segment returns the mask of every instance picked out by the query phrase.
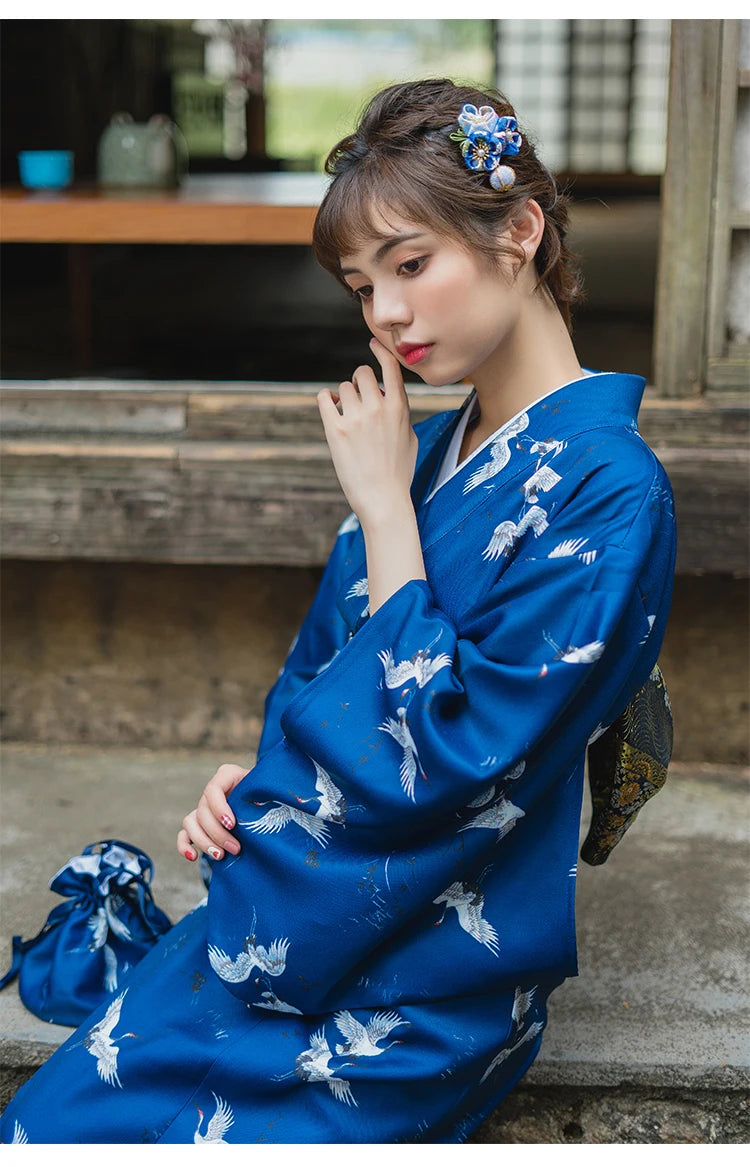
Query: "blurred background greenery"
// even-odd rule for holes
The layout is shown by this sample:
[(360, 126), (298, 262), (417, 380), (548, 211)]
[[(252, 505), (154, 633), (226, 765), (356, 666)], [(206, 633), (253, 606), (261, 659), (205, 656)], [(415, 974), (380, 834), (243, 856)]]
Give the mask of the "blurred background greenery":
[(353, 130), (358, 113), (372, 95), (385, 85), (418, 77), (451, 77), (454, 81), (483, 85), (494, 84), (494, 21), (482, 20), (325, 20), (289, 20), (272, 22), (266, 50), (266, 139), (269, 154), (280, 157), (307, 160), (311, 169), (320, 169), (333, 142)]

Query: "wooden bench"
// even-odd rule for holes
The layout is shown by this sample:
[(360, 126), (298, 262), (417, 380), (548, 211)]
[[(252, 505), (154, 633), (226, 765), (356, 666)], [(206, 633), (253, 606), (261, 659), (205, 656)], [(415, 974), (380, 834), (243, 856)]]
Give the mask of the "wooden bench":
[[(0, 484), (3, 500), (0, 531), (4, 556), (37, 559), (72, 558), (187, 563), (319, 565), (325, 562), (337, 528), (349, 511), (333, 471), (315, 401), (319, 385), (280, 383), (83, 381), (43, 382), (0, 382)], [(641, 432), (665, 465), (674, 486), (679, 532), (678, 572), (747, 572), (748, 518), (748, 411), (737, 398), (709, 395), (693, 401), (660, 399), (647, 393), (640, 415)], [(461, 385), (439, 390), (409, 386), (414, 421), (462, 402), (466, 391)]]

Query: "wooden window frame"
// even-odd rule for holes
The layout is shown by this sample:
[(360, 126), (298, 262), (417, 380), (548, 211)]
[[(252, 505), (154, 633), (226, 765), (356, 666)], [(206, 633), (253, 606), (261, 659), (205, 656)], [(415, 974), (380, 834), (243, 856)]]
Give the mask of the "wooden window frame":
[(738, 70), (740, 20), (672, 20), (671, 39), (667, 163), (663, 182), (654, 343), (655, 384), (659, 395), (668, 398), (690, 398), (746, 392), (750, 387), (750, 352), (730, 352), (726, 341), (727, 283), (733, 230), (750, 228), (750, 214), (732, 208), (733, 160), (738, 89), (750, 83), (747, 71)]

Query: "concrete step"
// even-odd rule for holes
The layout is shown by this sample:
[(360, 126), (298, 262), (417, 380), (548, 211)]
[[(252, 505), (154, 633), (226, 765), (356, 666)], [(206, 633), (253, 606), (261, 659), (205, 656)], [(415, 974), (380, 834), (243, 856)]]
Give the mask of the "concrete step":
[[(471, 1139), (477, 1143), (743, 1143), (749, 1138), (750, 1032), (747, 947), (748, 861), (747, 769), (673, 765), (666, 788), (645, 807), (635, 825), (602, 868), (579, 867), (577, 902), (580, 975), (554, 992), (542, 1052), (524, 1081)], [(175, 920), (204, 895), (198, 871), (178, 855), (173, 844), (181, 820), (222, 760), (251, 766), (252, 756), (217, 756), (216, 751), (151, 751), (125, 748), (6, 744), (2, 754), (2, 784), (0, 965), (9, 966), (11, 935), (33, 936), (59, 898), (46, 888), (49, 877), (85, 844), (112, 836), (140, 845), (155, 861), (155, 901)], [(23, 1008), (14, 985), (0, 993), (0, 1101), (2, 1105), (71, 1031), (39, 1021)]]

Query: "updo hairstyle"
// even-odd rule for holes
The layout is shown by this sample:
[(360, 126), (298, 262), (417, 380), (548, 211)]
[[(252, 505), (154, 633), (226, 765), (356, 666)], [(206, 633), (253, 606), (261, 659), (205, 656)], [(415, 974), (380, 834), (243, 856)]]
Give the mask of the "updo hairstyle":
[(341, 273), (341, 258), (377, 234), (373, 224), (373, 211), (394, 212), (482, 253), (497, 264), (502, 253), (526, 261), (522, 249), (497, 240), (530, 197), (536, 200), (545, 216), (544, 233), (534, 258), (539, 287), (547, 287), (571, 331), (571, 306), (581, 295), (581, 279), (573, 257), (565, 242), (568, 225), (568, 196), (558, 190), (555, 179), (538, 158), (526, 132), (520, 125), (523, 140), (518, 155), (506, 157), (516, 174), (515, 184), (504, 194), (491, 187), (486, 171), (470, 171), (464, 162), (459, 144), (448, 136), (458, 128), (457, 118), (464, 104), (491, 105), (500, 116), (516, 116), (510, 102), (496, 90), (457, 85), (446, 79), (431, 79), (393, 85), (380, 91), (369, 101), (354, 132), (335, 145), (325, 161), (325, 172), (333, 177), (318, 212), (313, 230), (313, 250), (317, 262), (349, 290)]

